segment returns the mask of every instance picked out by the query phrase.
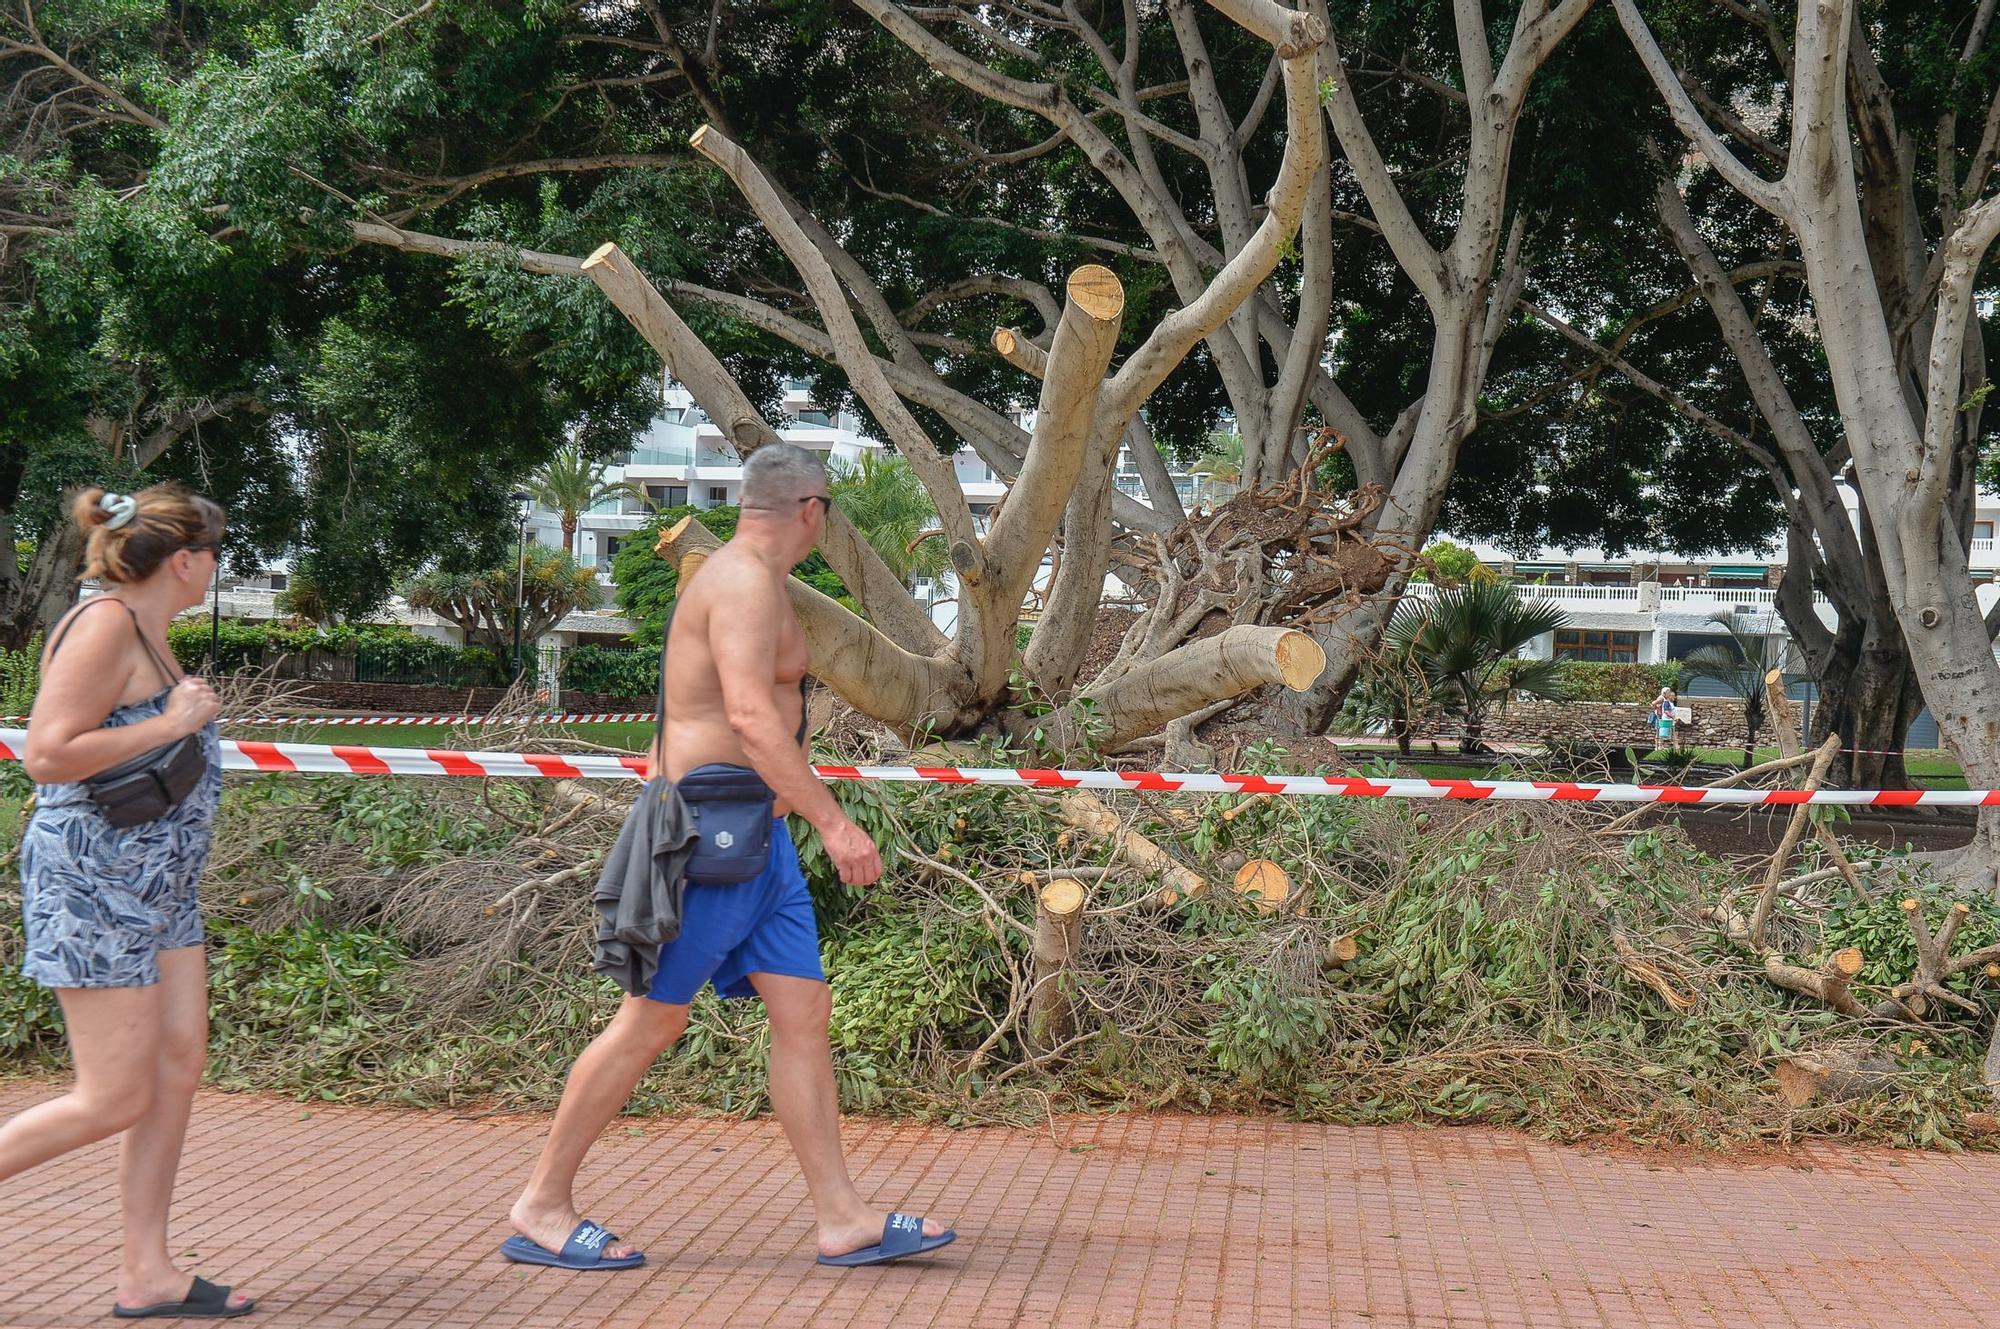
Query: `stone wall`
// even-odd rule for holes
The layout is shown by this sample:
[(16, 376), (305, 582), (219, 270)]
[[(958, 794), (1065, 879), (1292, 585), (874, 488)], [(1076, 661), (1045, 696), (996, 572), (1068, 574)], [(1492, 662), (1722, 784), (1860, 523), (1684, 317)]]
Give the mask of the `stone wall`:
[[(1529, 743), (1563, 739), (1651, 748), (1656, 742), (1648, 721), (1649, 703), (1557, 702), (1536, 700), (1512, 702), (1503, 713), (1489, 713), (1484, 732), (1488, 741)], [(1745, 742), (1744, 704), (1737, 698), (1682, 698), (1681, 704), (1693, 710), (1693, 722), (1682, 725), (1679, 732), (1684, 745), (1741, 749)], [(1418, 741), (1456, 742), (1459, 731), (1457, 723), (1447, 720), (1429, 730), (1419, 730)], [(1774, 742), (1768, 720), (1758, 736), (1761, 744)]]

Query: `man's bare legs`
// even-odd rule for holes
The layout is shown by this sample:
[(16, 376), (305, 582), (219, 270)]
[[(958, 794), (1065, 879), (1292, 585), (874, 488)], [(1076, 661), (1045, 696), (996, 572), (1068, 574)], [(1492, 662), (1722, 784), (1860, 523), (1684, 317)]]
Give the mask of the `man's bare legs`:
[[(833, 1257), (881, 1242), (888, 1213), (865, 1206), (851, 1179), (841, 1145), (838, 1103), (828, 1036), (831, 1003), (830, 990), (824, 981), (754, 972), (748, 976), (767, 1008), (772, 1034), (769, 1071), (769, 1098), (802, 1169), (815, 1210), (819, 1253)], [(942, 1235), (943, 1227), (927, 1219), (923, 1231), (926, 1237)]]
[[(574, 1200), (574, 1180), (588, 1151), (625, 1104), (653, 1063), (678, 1039), (686, 1027), (689, 1007), (627, 996), (609, 1026), (583, 1051), (571, 1071), (544, 1150), (528, 1185), (509, 1213), (515, 1231), (552, 1252), (560, 1251), (583, 1218)], [(638, 1248), (621, 1241), (602, 1250), (604, 1258), (621, 1258)]]

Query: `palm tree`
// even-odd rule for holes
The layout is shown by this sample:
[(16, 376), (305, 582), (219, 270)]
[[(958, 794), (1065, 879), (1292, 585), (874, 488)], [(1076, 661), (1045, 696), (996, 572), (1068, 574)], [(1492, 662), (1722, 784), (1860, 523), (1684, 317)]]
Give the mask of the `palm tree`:
[(1538, 637), (1557, 630), (1569, 620), (1565, 612), (1549, 601), (1522, 600), (1511, 583), (1477, 581), (1454, 587), (1442, 587), (1424, 600), (1406, 602), (1392, 620), (1383, 647), (1387, 659), (1403, 658), (1434, 702), (1462, 720), (1461, 752), (1483, 752), (1483, 726), (1490, 709), (1504, 707), (1517, 692), (1546, 699), (1561, 699), (1567, 692), (1562, 661), (1516, 659), (1517, 652)]
[(560, 449), (538, 473), (529, 479), (525, 487), (539, 505), (557, 514), (561, 525), (564, 550), (575, 557), (575, 537), (582, 515), (605, 501), (616, 498), (634, 498), (643, 503), (649, 501), (644, 489), (633, 482), (606, 480), (607, 464), (587, 458), (579, 447), (570, 444)]
[(1437, 708), (1429, 692), (1429, 685), (1409, 653), (1410, 641), (1386, 643), (1378, 655), (1363, 665), (1344, 707), (1361, 720), (1384, 722), (1401, 756), (1409, 757), (1415, 732), (1436, 714)]
[(937, 526), (937, 511), (906, 459), (865, 451), (855, 466), (835, 462), (828, 487), (834, 503), (907, 587), (916, 579), (937, 579), (949, 564), (949, 550)]
[(1681, 661), (1689, 675), (1710, 678), (1724, 685), (1744, 703), (1746, 741), (1742, 756), (1745, 769), (1754, 764), (1757, 735), (1766, 717), (1764, 678), (1779, 665), (1779, 642), (1766, 634), (1743, 631), (1733, 614), (1715, 613), (1710, 618), (1725, 633), (1728, 640), (1701, 647)]

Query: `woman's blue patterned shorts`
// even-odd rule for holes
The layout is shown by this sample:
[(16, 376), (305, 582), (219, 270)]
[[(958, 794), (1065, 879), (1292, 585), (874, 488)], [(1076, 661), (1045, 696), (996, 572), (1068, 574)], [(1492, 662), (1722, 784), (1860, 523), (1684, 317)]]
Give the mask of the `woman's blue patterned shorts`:
[(22, 974), (48, 988), (142, 987), (159, 982), (158, 951), (202, 945), (205, 935), (196, 890), (208, 857), (220, 787), (219, 745), (212, 726), (203, 739), (211, 760), (209, 773), (181, 804), (156, 821), (126, 828), (110, 827), (79, 785), (45, 785), (39, 789), (37, 806), (23, 834), (21, 857), (26, 954)]

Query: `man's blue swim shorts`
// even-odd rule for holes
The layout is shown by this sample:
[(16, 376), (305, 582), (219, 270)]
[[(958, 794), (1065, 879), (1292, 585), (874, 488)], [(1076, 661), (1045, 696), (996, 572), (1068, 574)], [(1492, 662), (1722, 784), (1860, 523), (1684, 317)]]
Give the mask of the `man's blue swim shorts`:
[(722, 998), (756, 997), (748, 975), (762, 973), (824, 981), (813, 903), (785, 820), (775, 820), (767, 865), (758, 877), (741, 883), (717, 884), (690, 878), (685, 885), (682, 925), (678, 938), (661, 948), (659, 970), (646, 996), (667, 1004), (688, 1004), (710, 980)]

